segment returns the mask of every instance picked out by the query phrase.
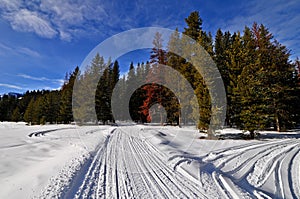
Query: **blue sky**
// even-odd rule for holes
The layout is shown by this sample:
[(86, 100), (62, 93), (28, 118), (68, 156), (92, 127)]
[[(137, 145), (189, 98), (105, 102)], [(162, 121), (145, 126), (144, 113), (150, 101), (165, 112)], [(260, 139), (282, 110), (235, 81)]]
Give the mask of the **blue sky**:
[[(225, 31), (242, 31), (245, 25), (251, 26), (254, 21), (265, 24), (278, 40), (289, 48), (292, 54), (292, 59), (300, 55), (300, 0), (254, 0), (250, 1), (242, 0), (187, 0), (183, 1), (177, 0), (113, 0), (4, 0), (0, 0), (0, 68), (1, 72), (0, 81), (0, 94), (8, 92), (23, 92), (36, 89), (56, 89), (60, 87), (66, 73), (72, 71), (75, 67), (80, 65), (89, 52), (102, 41), (118, 33), (135, 28), (154, 26), (173, 29), (178, 27), (181, 32), (185, 26), (184, 19), (193, 11), (198, 10), (204, 23), (203, 30), (210, 31), (214, 34), (219, 27)], [(131, 59), (136, 62), (148, 58), (142, 53), (140, 58), (136, 52), (123, 57), (120, 61), (121, 71), (125, 72)]]

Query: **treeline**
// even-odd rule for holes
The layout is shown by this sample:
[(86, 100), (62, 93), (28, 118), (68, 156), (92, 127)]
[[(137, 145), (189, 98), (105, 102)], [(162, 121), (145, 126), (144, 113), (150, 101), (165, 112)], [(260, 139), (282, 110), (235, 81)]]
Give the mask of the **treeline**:
[[(198, 12), (194, 12), (185, 20), (188, 26), (183, 33), (189, 36), (200, 43), (211, 56), (214, 60), (221, 74), (226, 91), (227, 99), (227, 104), (226, 125), (250, 131), (253, 136), (254, 130), (273, 128), (279, 131), (283, 131), (295, 127), (299, 124), (300, 105), (299, 78), (299, 60), (292, 62), (290, 59), (290, 51), (278, 42), (264, 25), (253, 24), (251, 28), (246, 26), (242, 33), (238, 32), (222, 32), (220, 29), (216, 32), (214, 40), (211, 33), (202, 30), (202, 21)], [(207, 129), (211, 112), (210, 108), (211, 104), (208, 98), (205, 82), (202, 82), (200, 78), (195, 77), (196, 72), (185, 66), (189, 63), (180, 63), (181, 59), (175, 65), (180, 68), (178, 70), (185, 75), (194, 87), (201, 108), (200, 113), (200, 120), (197, 126), (201, 129)], [(171, 62), (169, 65), (174, 66)], [(193, 74), (186, 74), (191, 72)]]
[[(60, 91), (39, 91), (27, 92), (21, 100), (3, 97), (0, 104), (1, 112), (1, 120), (25, 121), (37, 124), (48, 122), (68, 123), (73, 120), (72, 109), (72, 94), (74, 82), (77, 75), (78, 85), (83, 86), (77, 91), (78, 98), (73, 109), (78, 117), (79, 122), (99, 122), (105, 123), (129, 119), (125, 109), (128, 108), (132, 119), (137, 122), (151, 122), (156, 116), (160, 123), (168, 122), (173, 124), (196, 123), (199, 129), (205, 131), (209, 129), (212, 112), (212, 106), (208, 87), (202, 76), (193, 65), (190, 60), (196, 59), (192, 54), (187, 55), (190, 59), (185, 59), (174, 53), (174, 48), (187, 49), (191, 43), (185, 41), (181, 33), (177, 29), (169, 38), (168, 45), (164, 47), (161, 34), (157, 33), (153, 41), (153, 47), (149, 61), (135, 65), (131, 63), (128, 74), (120, 78), (119, 65), (117, 61), (105, 60), (101, 55), (97, 54), (90, 64), (82, 74), (78, 74), (78, 67), (68, 78)], [(243, 32), (223, 32), (220, 28), (216, 33), (214, 39), (211, 33), (203, 30), (199, 12), (194, 11), (185, 19), (186, 25), (182, 33), (200, 44), (212, 58), (220, 72), (224, 83), (227, 98), (226, 113), (226, 126), (235, 127), (249, 131), (253, 134), (255, 130), (274, 128), (278, 131), (283, 131), (297, 126), (300, 122), (300, 82), (300, 63), (298, 59), (294, 61), (290, 61), (290, 51), (276, 40), (265, 26), (254, 23), (252, 27), (245, 27)], [(186, 96), (186, 100), (179, 101), (171, 90), (162, 85), (172, 83), (173, 77), (162, 72), (163, 68), (160, 64), (169, 66), (181, 74), (190, 84), (197, 98), (196, 102), (191, 100), (190, 96)], [(95, 99), (89, 101), (85, 97), (95, 90)], [(94, 107), (96, 111), (96, 119), (91, 110), (85, 107)], [(126, 101), (128, 93), (132, 92), (131, 88), (136, 88)], [(198, 105), (199, 110), (194, 109), (190, 104)], [(116, 112), (112, 113), (112, 105), (116, 108)], [(181, 41), (181, 46), (177, 47), (177, 41)], [(113, 92), (117, 92), (117, 96), (113, 99)], [(83, 104), (85, 106), (76, 106), (76, 104)], [(187, 111), (181, 112), (185, 107)], [(184, 95), (185, 88), (181, 91)]]
[(76, 91), (73, 100), (73, 112), (76, 116), (76, 122), (81, 123), (85, 123), (90, 122), (98, 124), (98, 122), (101, 122), (106, 125), (109, 121), (114, 122), (111, 109), (111, 96), (114, 88), (119, 79), (120, 74), (120, 69), (118, 61), (113, 61), (109, 60), (105, 62), (104, 58), (97, 53), (90, 65), (86, 66), (85, 70), (78, 74), (76, 85)]
[(245, 27), (242, 35), (238, 32), (232, 34), (228, 32), (223, 33), (220, 29), (217, 33), (214, 44), (214, 52), (213, 57), (221, 73), (226, 88), (227, 96), (227, 111), (226, 124), (229, 126), (236, 126), (245, 130), (249, 130), (252, 134), (256, 130), (272, 128), (281, 131), (295, 127), (299, 124), (299, 117), (300, 111), (299, 102), (300, 98), (299, 87), (299, 61), (290, 62), (290, 51), (273, 38), (273, 36), (265, 26), (254, 23), (252, 28)]
[[(299, 60), (292, 62), (290, 58), (290, 51), (276, 40), (265, 26), (254, 23), (252, 27), (246, 27), (242, 32), (224, 32), (219, 29), (213, 38), (211, 33), (202, 30), (202, 20), (197, 12), (193, 12), (185, 19), (187, 26), (182, 33), (199, 43), (209, 54), (217, 65), (222, 77), (226, 91), (227, 101), (226, 126), (235, 127), (250, 131), (253, 136), (255, 130), (272, 128), (281, 131), (296, 127), (299, 123)], [(158, 104), (156, 113), (166, 111), (167, 119), (162, 118), (161, 122), (180, 123), (196, 122), (199, 129), (204, 131), (208, 130), (212, 113), (212, 108), (209, 90), (203, 77), (189, 61), (173, 53), (172, 48), (176, 48), (174, 41), (183, 40), (182, 35), (176, 30), (168, 42), (167, 50), (163, 50), (161, 35), (157, 33), (153, 41), (154, 46), (151, 53), (149, 62), (145, 64), (131, 65), (127, 77), (122, 77), (117, 88), (119, 96), (128, 94), (127, 87), (135, 87), (131, 84), (142, 85), (133, 94), (130, 99), (129, 108), (131, 118), (138, 122), (149, 122), (152, 118), (150, 109), (154, 104)], [(179, 103), (169, 89), (163, 86), (163, 82), (171, 81), (169, 76), (159, 76), (159, 80), (155, 80), (163, 70), (159, 64), (166, 64), (182, 74), (191, 85), (194, 90), (200, 110), (196, 112), (192, 110), (188, 111), (186, 115), (179, 115), (183, 105), (194, 102), (188, 101)], [(121, 103), (124, 97), (120, 97), (119, 105), (120, 109), (129, 105)], [(182, 49), (188, 48), (190, 43), (182, 41)], [(161, 84), (149, 84), (148, 81), (161, 82)], [(111, 98), (107, 97), (107, 101), (101, 104), (109, 104)], [(105, 122), (113, 119), (111, 114)], [(122, 119), (122, 115), (117, 113), (117, 117)], [(96, 119), (101, 119), (98, 114)], [(110, 107), (106, 107), (109, 113)], [(193, 55), (189, 55), (192, 60)], [(98, 102), (96, 106), (101, 106)], [(118, 112), (122, 114), (123, 110)]]
[(72, 108), (72, 92), (75, 79), (79, 69), (77, 66), (73, 73), (66, 75), (64, 84), (60, 90), (51, 91), (47, 90), (37, 91), (27, 91), (23, 96), (18, 98), (14, 96), (5, 95), (1, 98), (0, 103), (0, 121), (23, 121), (27, 122), (31, 124), (60, 123), (69, 123), (73, 121)]

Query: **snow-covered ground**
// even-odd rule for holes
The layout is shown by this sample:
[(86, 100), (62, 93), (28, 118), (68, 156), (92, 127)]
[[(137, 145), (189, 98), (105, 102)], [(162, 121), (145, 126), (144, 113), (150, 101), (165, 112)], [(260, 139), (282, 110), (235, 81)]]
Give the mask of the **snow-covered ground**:
[(193, 127), (187, 128), (134, 125), (114, 126), (89, 126), (61, 125), (27, 126), (23, 123), (11, 123), (5, 122), (0, 124), (0, 198), (238, 198), (300, 198), (300, 134), (293, 132), (287, 133), (261, 132), (261, 140), (251, 140), (234, 139), (240, 131), (233, 129), (224, 129), (221, 134), (231, 139), (219, 140), (212, 140), (198, 139), (202, 136)]

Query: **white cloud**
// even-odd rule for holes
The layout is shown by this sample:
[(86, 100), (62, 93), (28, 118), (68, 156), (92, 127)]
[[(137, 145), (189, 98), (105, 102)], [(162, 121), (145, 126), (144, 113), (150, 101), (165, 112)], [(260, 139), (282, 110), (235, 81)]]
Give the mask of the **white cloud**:
[(6, 55), (7, 52), (11, 52), (14, 50), (12, 48), (2, 43), (0, 43), (0, 55)]
[(10, 84), (6, 84), (0, 83), (0, 87), (4, 87), (14, 89), (22, 90), (22, 87)]
[(21, 6), (21, 1), (17, 0), (0, 0), (0, 8), (2, 8), (9, 11), (16, 10)]
[(69, 33), (62, 31), (60, 31), (60, 38), (65, 41), (71, 41), (72, 39), (72, 35)]
[(23, 74), (18, 74), (17, 76), (27, 79), (41, 81), (46, 81), (50, 79), (43, 77), (34, 77), (29, 75)]
[(60, 79), (51, 79), (44, 77), (36, 77), (25, 74), (19, 74), (16, 76), (21, 77), (23, 77), (21, 78), (37, 81), (46, 81), (54, 83), (61, 85), (64, 83), (64, 80)]
[(84, 15), (83, 10), (84, 4), (80, 3), (71, 3), (70, 1), (62, 0), (49, 0), (45, 1), (41, 1), (40, 7), (42, 11), (48, 12), (53, 14), (53, 21), (57, 22), (59, 26), (63, 24), (60, 23), (64, 23), (70, 25), (76, 25), (80, 23), (84, 20), (83, 13)]
[(8, 0), (0, 0), (0, 13), (1, 17), (8, 21), (13, 29), (17, 31), (28, 32), (32, 32), (44, 38), (54, 38), (58, 36), (62, 40), (71, 41), (74, 36), (79, 33), (86, 32), (94, 33), (92, 30), (94, 25), (102, 23), (103, 19), (109, 17), (102, 5), (96, 0), (88, 0), (84, 2), (71, 0), (50, 0), (30, 1)]
[(37, 52), (28, 48), (22, 47), (21, 47), (17, 48), (17, 50), (18, 52), (23, 54), (26, 55), (33, 57), (40, 57), (40, 54)]
[(9, 20), (13, 29), (16, 30), (26, 32), (33, 32), (42, 37), (48, 38), (52, 38), (56, 36), (57, 34), (56, 30), (53, 29), (50, 23), (41, 17), (37, 12), (33, 12), (26, 9), (21, 9), (21, 10), (8, 14), (5, 18)]
[(41, 56), (38, 52), (33, 50), (26, 47), (22, 47), (18, 46), (16, 47), (12, 47), (0, 42), (0, 55), (6, 56), (4, 55), (8, 54), (12, 54), (17, 55), (15, 54), (20, 54), (32, 57), (39, 57)]
[(72, 38), (78, 34), (89, 32), (94, 33), (95, 31), (93, 26), (98, 23), (102, 23), (103, 19), (108, 17), (103, 6), (99, 4), (99, 1), (91, 0), (86, 1), (83, 3), (79, 1), (63, 0), (45, 0), (41, 1), (40, 8), (43, 12), (47, 13), (52, 16), (48, 19), (56, 26), (62, 40), (71, 41)]

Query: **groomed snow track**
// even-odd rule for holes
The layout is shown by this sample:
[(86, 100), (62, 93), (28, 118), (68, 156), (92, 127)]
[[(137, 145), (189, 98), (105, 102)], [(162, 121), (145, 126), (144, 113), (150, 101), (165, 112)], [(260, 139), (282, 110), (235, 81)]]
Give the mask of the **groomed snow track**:
[(64, 195), (64, 198), (208, 198), (198, 185), (190, 180), (185, 176), (169, 167), (167, 163), (167, 158), (164, 158), (149, 141), (140, 139), (137, 134), (133, 135), (131, 131), (126, 131), (126, 128), (115, 128), (107, 137), (103, 145), (97, 151), (88, 162), (88, 166), (78, 173), (82, 176), (79, 185), (78, 181), (79, 177), (74, 178), (76, 181)]
[[(140, 135), (146, 132), (139, 128), (134, 126), (128, 127), (116, 127), (108, 134), (105, 141), (86, 162), (73, 180), (68, 190), (64, 190), (63, 198), (186, 198), (232, 198), (236, 199), (249, 198), (300, 198), (300, 139), (279, 139), (257, 142), (252, 142), (224, 149), (212, 151), (203, 157), (181, 152), (177, 149), (173, 149), (174, 153), (166, 154), (158, 149), (156, 145), (151, 142), (151, 137), (146, 138)], [(187, 170), (191, 162), (196, 163), (197, 179)], [(153, 132), (148, 135), (164, 135), (159, 131), (152, 129), (144, 129)]]
[(259, 198), (300, 198), (300, 141), (297, 139), (285, 139), (283, 140), (279, 140), (263, 142), (256, 144), (241, 145), (236, 147), (231, 147), (225, 150), (216, 151), (209, 154), (202, 159), (203, 168), (202, 169), (202, 173), (206, 173), (206, 165), (214, 165), (208, 170), (213, 170), (212, 175), (215, 182), (223, 193), (224, 198), (242, 198), (246, 197)]

